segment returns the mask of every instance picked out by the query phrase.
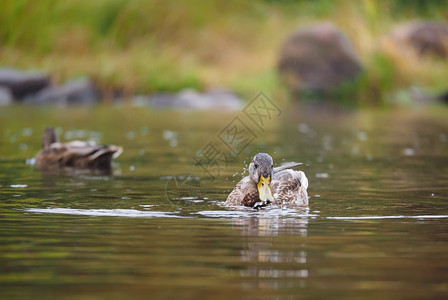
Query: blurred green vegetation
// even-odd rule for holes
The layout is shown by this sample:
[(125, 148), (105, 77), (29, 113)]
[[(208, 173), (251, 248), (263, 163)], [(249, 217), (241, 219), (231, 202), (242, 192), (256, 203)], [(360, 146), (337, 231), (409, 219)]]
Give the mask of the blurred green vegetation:
[(378, 102), (386, 93), (415, 84), (435, 92), (447, 87), (448, 66), (446, 62), (410, 59), (381, 41), (394, 24), (418, 18), (447, 21), (448, 0), (396, 0), (386, 1), (374, 0), (352, 1), (347, 0), (283, 1), (263, 0), (254, 1), (220, 0), (201, 1), (197, 0), (184, 1), (104, 0), (87, 1), (67, 0), (63, 1), (51, 0), (30, 1), (24, 0), (3, 0), (0, 12), (0, 65), (28, 69), (43, 69), (48, 71), (56, 82), (86, 75), (94, 79), (103, 91), (118, 89), (131, 93), (144, 93), (156, 91), (175, 91), (187, 87), (202, 89), (210, 87), (228, 87), (249, 98), (261, 90), (273, 94), (285, 92), (276, 75), (276, 66), (278, 51), (282, 42), (293, 29), (318, 21), (331, 21), (341, 28), (349, 37), (358, 51), (367, 71), (356, 84), (361, 97), (374, 96)]

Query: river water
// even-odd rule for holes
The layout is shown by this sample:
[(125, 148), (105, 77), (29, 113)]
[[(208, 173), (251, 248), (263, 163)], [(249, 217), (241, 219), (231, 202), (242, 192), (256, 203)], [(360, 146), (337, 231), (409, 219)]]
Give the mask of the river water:
[[(254, 115), (254, 106), (240, 112), (202, 112), (156, 111), (141, 107), (122, 105), (84, 108), (5, 107), (0, 110), (0, 292), (2, 299), (20, 298), (37, 299), (205, 299), (247, 298), (252, 299), (334, 299), (415, 299), (448, 297), (448, 108), (441, 106), (433, 107), (347, 110), (293, 105), (260, 109)], [(309, 180), (310, 207), (300, 210), (269, 208), (260, 210), (228, 208), (221, 206), (229, 192), (245, 172), (244, 167), (256, 152), (268, 152), (273, 156), (275, 166), (287, 161), (300, 161)], [(48, 124), (56, 127), (62, 139), (93, 139), (101, 143), (122, 145), (125, 152), (115, 161), (112, 175), (81, 172), (41, 173), (29, 161), (40, 148), (40, 135)]]

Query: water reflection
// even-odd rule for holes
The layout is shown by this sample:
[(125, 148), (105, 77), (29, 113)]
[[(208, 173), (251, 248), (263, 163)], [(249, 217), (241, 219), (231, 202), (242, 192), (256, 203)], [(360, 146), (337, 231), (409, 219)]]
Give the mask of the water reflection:
[(282, 234), (291, 235), (295, 235), (303, 237), (307, 237), (307, 231), (308, 217), (298, 218), (280, 218), (258, 217), (254, 217), (250, 218), (243, 218), (231, 220), (234, 225), (240, 225), (241, 230), (243, 235), (247, 235), (249, 236), (253, 235), (262, 236), (277, 236)]
[(294, 286), (305, 287), (306, 283), (305, 279), (308, 277), (307, 250), (308, 225), (310, 218), (318, 217), (318, 215), (310, 214), (309, 208), (303, 208), (296, 210), (268, 208), (259, 211), (248, 208), (238, 209), (203, 211), (197, 212), (198, 215), (229, 220), (234, 230), (239, 231), (244, 241), (240, 254), (240, 260), (245, 266), (238, 274), (245, 279), (241, 281), (244, 288), (272, 288), (277, 289), (286, 284)]
[[(3, 220), (0, 230), (0, 258), (6, 266), (0, 280), (3, 285), (29, 298), (43, 294), (51, 298), (67, 298), (67, 292), (75, 290), (88, 298), (143, 298), (150, 294), (155, 298), (227, 298), (240, 297), (256, 299), (286, 296), (325, 299), (334, 297), (359, 299), (398, 298), (445, 298), (448, 290), (446, 279), (448, 245), (446, 235), (448, 216), (447, 179), (447, 110), (418, 113), (359, 111), (335, 114), (322, 114), (304, 110), (294, 112), (295, 116), (289, 117), (285, 109), (281, 119), (270, 121), (265, 133), (231, 161), (214, 182), (206, 181), (201, 169), (191, 164), (196, 152), (216, 136), (234, 116), (187, 114), (138, 110), (128, 111), (109, 109), (87, 111), (27, 111), (22, 109), (4, 115), (0, 122), (6, 128), (0, 136), (2, 147), (0, 165), (0, 210)], [(25, 158), (33, 156), (40, 147), (38, 132), (49, 120), (66, 128), (78, 123), (102, 133), (101, 140), (113, 140), (127, 148), (113, 168), (121, 173), (111, 175), (81, 174), (43, 174), (23, 162)], [(303, 167), (310, 180), (310, 210), (250, 209), (233, 210), (220, 206), (239, 178), (246, 163), (257, 152), (272, 152), (276, 163), (295, 160), (310, 164)], [(13, 120), (28, 120), (29, 115), (36, 119), (24, 124)], [(20, 143), (28, 144), (28, 149), (18, 147)]]
[(308, 274), (306, 242), (308, 234), (307, 228), (309, 219), (316, 215), (309, 215), (309, 208), (305, 208), (298, 210), (267, 209), (260, 211), (256, 211), (249, 209), (221, 211), (204, 211), (197, 213), (203, 216), (229, 219), (233, 229), (239, 231), (244, 241), (240, 254), (240, 261), (246, 266), (239, 272), (243, 288), (263, 288), (278, 289), (285, 285), (305, 287)]
[(270, 288), (279, 289), (287, 282), (292, 280), (295, 286), (305, 287), (308, 274), (306, 242), (308, 221), (308, 217), (290, 218), (259, 216), (261, 217), (242, 218), (232, 220), (232, 224), (241, 231), (242, 235), (248, 237), (241, 253), (241, 261), (247, 265), (247, 269), (241, 270), (240, 275), (245, 278), (249, 278), (253, 280), (246, 281), (244, 284), (252, 288)]

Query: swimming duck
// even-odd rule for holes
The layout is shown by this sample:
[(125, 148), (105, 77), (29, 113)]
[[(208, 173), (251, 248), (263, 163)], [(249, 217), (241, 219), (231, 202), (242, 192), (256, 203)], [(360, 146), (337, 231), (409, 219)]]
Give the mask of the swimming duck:
[(254, 156), (252, 161), (249, 165), (249, 175), (241, 179), (226, 200), (225, 205), (230, 206), (236, 206), (240, 205), (258, 208), (268, 205), (291, 208), (302, 207), (308, 205), (308, 193), (307, 195), (308, 180), (304, 172), (291, 170), (302, 164), (291, 162), (275, 168), (274, 169), (272, 157), (268, 154), (264, 153), (259, 153)]
[(53, 170), (61, 168), (67, 168), (106, 171), (111, 171), (111, 163), (112, 159), (118, 157), (123, 150), (122, 147), (111, 145), (98, 145), (92, 141), (73, 141), (65, 143), (60, 143), (56, 133), (52, 126), (45, 129), (42, 138), (42, 150), (37, 153), (35, 157), (35, 163), (38, 168), (44, 170)]

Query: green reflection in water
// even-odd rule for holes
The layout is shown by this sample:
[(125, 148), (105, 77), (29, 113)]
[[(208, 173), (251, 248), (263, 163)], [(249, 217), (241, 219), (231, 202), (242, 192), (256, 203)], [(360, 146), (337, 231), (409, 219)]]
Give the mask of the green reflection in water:
[[(380, 110), (336, 111), (297, 106), (282, 109), (282, 117), (271, 120), (263, 132), (254, 130), (256, 137), (239, 155), (233, 155), (212, 181), (192, 159), (211, 141), (215, 140), (238, 113), (182, 112), (157, 111), (126, 107), (73, 108), (5, 107), (0, 112), (0, 218), (0, 291), (2, 295), (29, 298), (93, 298), (97, 297), (206, 298), (248, 297), (257, 298), (285, 298), (297, 296), (313, 298), (398, 298), (443, 297), (447, 295), (448, 243), (446, 238), (448, 207), (448, 124), (446, 107), (425, 108), (418, 110)], [(228, 209), (219, 205), (244, 173), (243, 166), (259, 150), (271, 153), (276, 164), (289, 160), (302, 161), (310, 182), (310, 209), (303, 211)], [(114, 163), (114, 174), (108, 176), (84, 173), (74, 174), (43, 174), (24, 162), (40, 149), (40, 133), (48, 125), (59, 127), (63, 137), (96, 138), (99, 142), (123, 145), (126, 150)]]

